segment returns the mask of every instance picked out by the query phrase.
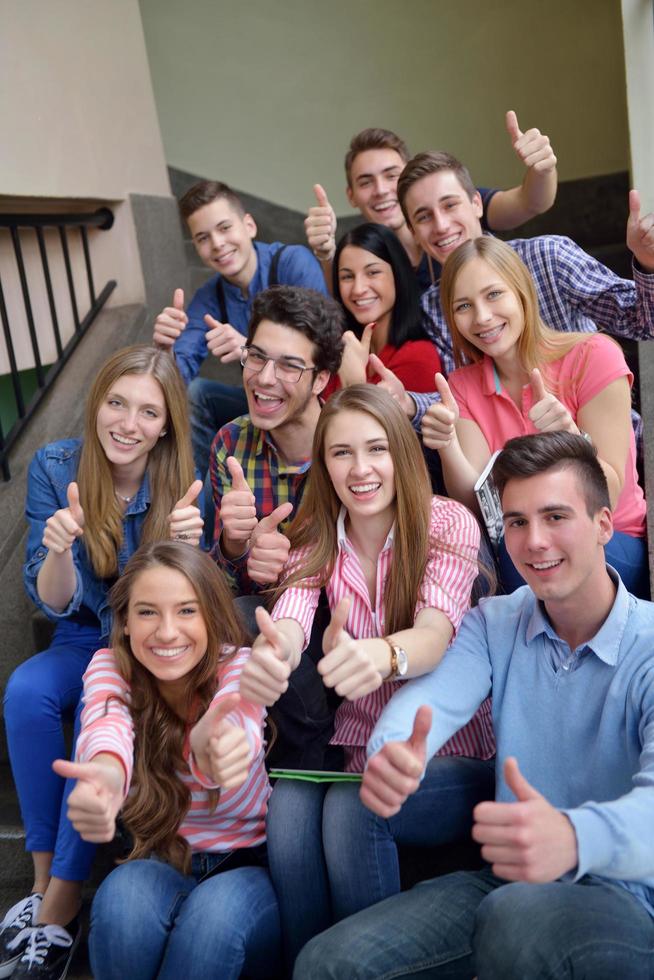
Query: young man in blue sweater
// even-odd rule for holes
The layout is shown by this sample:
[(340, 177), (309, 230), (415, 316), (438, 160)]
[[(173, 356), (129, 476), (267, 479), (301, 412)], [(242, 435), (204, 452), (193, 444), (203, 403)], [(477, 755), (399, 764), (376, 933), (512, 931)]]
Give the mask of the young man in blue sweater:
[(581, 977), (605, 980), (650, 976), (654, 954), (654, 604), (631, 597), (604, 558), (604, 547), (613, 530), (605, 477), (591, 445), (582, 437), (558, 432), (521, 437), (508, 442), (493, 471), (502, 499), (507, 550), (528, 584), (511, 595), (484, 600), (468, 614), (441, 665), (431, 674), (409, 683), (390, 701), (369, 741), (369, 763), (360, 792), (363, 803), (383, 818), (391, 818), (417, 788), (427, 759), (470, 718), (485, 696), (492, 694), (497, 750), (496, 799), (475, 806), (473, 835), (488, 866), (477, 872), (461, 872), (428, 881), (341, 922), (307, 944), (297, 963), (297, 976), (319, 978), (441, 977), (486, 980)]

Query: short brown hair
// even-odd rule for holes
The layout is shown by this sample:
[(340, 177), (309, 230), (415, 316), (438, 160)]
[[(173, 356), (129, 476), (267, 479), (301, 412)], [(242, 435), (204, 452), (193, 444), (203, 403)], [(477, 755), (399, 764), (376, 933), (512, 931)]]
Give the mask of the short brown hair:
[(592, 517), (603, 508), (610, 508), (609, 490), (604, 472), (597, 458), (597, 451), (590, 441), (580, 435), (559, 431), (520, 436), (508, 440), (495, 462), (492, 473), (495, 484), (501, 497), (508, 482), (512, 479), (526, 479), (551, 470), (573, 469), (577, 476), (588, 515)]
[(351, 186), (351, 168), (356, 157), (363, 152), (374, 149), (388, 149), (396, 151), (405, 163), (409, 158), (409, 152), (406, 144), (401, 138), (391, 131), (383, 128), (368, 128), (352, 137), (348, 151), (345, 157), (345, 168), (348, 186)]
[(410, 221), (405, 205), (406, 194), (412, 185), (426, 176), (443, 171), (451, 171), (456, 177), (471, 201), (477, 190), (467, 168), (454, 156), (444, 151), (427, 151), (418, 154), (407, 162), (399, 178), (397, 188), (398, 199), (407, 223), (410, 225)]
[(188, 189), (179, 201), (179, 207), (182, 218), (187, 221), (190, 216), (202, 207), (220, 199), (226, 199), (238, 214), (242, 216), (246, 213), (245, 207), (239, 197), (227, 184), (217, 181), (203, 180), (198, 182)]

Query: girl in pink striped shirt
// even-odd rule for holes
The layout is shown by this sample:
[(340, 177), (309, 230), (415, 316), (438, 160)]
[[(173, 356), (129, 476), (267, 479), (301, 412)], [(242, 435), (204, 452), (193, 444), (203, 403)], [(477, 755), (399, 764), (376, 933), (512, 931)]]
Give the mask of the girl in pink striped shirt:
[(179, 976), (237, 978), (244, 972), (254, 977), (273, 977), (278, 967), (279, 919), (275, 896), (266, 867), (264, 819), (270, 790), (263, 762), (263, 708), (242, 700), (238, 692), (241, 672), (249, 651), (241, 648), (243, 634), (227, 588), (217, 567), (205, 553), (176, 542), (164, 542), (140, 548), (111, 592), (113, 615), (112, 648), (96, 652), (84, 677), (84, 708), (75, 764), (59, 760), (55, 764), (58, 774), (78, 780), (68, 799), (69, 817), (84, 839), (97, 842), (112, 840), (119, 809), (134, 843), (128, 861), (112, 872), (101, 886), (93, 903), (89, 947), (95, 980), (178, 980)]
[[(301, 506), (289, 531), (292, 548), (271, 618), (260, 608), (256, 614), (260, 630), (241, 680), (241, 692), (251, 700), (270, 705), (282, 694), (308, 640), (321, 587), (325, 588), (333, 618), (323, 638), (323, 657), (318, 666), (325, 683), (344, 699), (336, 713), (333, 743), (344, 746), (346, 770), (363, 771), (366, 743), (385, 704), (405, 679), (430, 671), (439, 663), (469, 605), (471, 588), (478, 571), (479, 526), (469, 511), (455, 501), (433, 496), (419, 443), (405, 415), (387, 392), (371, 385), (354, 385), (335, 394), (323, 408), (314, 439), (311, 471)], [(329, 786), (281, 780), (274, 789), (268, 823), (271, 872), (278, 893), (287, 955), (291, 962), (306, 940), (339, 919), (400, 890), (396, 843), (434, 843), (466, 834), (474, 802), (492, 794), (492, 768), (485, 762), (495, 754), (489, 704), (485, 703), (473, 721), (454, 737), (430, 767), (411, 813), (402, 812), (403, 821), (381, 821), (361, 805), (356, 784), (336, 784)]]

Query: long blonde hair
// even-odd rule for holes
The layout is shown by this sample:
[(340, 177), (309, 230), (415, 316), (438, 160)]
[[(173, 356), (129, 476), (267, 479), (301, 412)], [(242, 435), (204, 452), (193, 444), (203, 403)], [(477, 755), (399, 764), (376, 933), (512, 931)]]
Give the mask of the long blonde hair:
[[(130, 708), (135, 730), (134, 767), (130, 793), (122, 811), (123, 818), (134, 839), (130, 859), (155, 854), (181, 870), (189, 871), (190, 849), (177, 830), (190, 805), (190, 789), (175, 775), (179, 771), (189, 771), (182, 754), (186, 730), (205, 713), (216, 691), (218, 663), (230, 658), (245, 641), (243, 628), (237, 616), (230, 590), (221, 572), (206, 552), (182, 542), (163, 541), (140, 547), (130, 559), (123, 574), (111, 590), (110, 601), (113, 612), (111, 644), (120, 674), (130, 686)], [(206, 626), (208, 641), (205, 657), (184, 677), (183, 717), (179, 716), (163, 698), (155, 678), (133, 655), (125, 629), (133, 586), (142, 573), (160, 566), (181, 572), (193, 588)], [(217, 794), (213, 793), (211, 802), (215, 805)]]
[(311, 468), (301, 503), (288, 531), (292, 549), (307, 547), (309, 552), (301, 567), (291, 573), (276, 592), (275, 599), (289, 586), (303, 580), (315, 579), (322, 588), (332, 575), (337, 552), (337, 519), (341, 506), (325, 464), (325, 441), (329, 425), (337, 414), (344, 411), (362, 412), (376, 420), (385, 430), (393, 463), (396, 495), (396, 516), (392, 563), (384, 591), (385, 628), (388, 633), (413, 626), (415, 610), (430, 548), (431, 484), (418, 439), (405, 413), (385, 390), (371, 384), (357, 384), (336, 392), (322, 409), (314, 436)]
[(483, 360), (483, 353), (461, 334), (455, 322), (454, 309), (454, 291), (457, 279), (463, 267), (476, 258), (483, 259), (498, 272), (499, 276), (516, 295), (522, 307), (524, 318), (524, 327), (517, 343), (520, 361), (525, 371), (529, 372), (538, 367), (544, 367), (547, 378), (547, 364), (560, 359), (578, 344), (588, 341), (593, 334), (557, 331), (547, 326), (540, 316), (536, 288), (530, 271), (513, 249), (501, 240), (488, 236), (484, 236), (464, 242), (446, 260), (440, 282), (440, 301), (451, 335), (456, 366), (463, 366), (465, 357), (474, 363)]
[(102, 366), (92, 386), (86, 403), (84, 437), (77, 477), (85, 523), (83, 542), (93, 569), (98, 577), (105, 578), (116, 574), (118, 570), (118, 555), (123, 539), (123, 512), (115, 493), (110, 464), (102, 448), (97, 432), (97, 418), (99, 410), (111, 386), (122, 376), (128, 374), (149, 374), (160, 384), (167, 411), (166, 431), (149, 453), (147, 464), (151, 497), (150, 507), (143, 526), (141, 542), (146, 543), (168, 537), (167, 519), (175, 504), (189, 488), (194, 478), (186, 389), (171, 354), (143, 344), (117, 350)]

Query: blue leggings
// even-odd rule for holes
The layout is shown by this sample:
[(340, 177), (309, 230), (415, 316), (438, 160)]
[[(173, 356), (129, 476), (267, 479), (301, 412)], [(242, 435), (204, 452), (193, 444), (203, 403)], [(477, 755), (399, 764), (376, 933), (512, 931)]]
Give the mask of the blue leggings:
[(88, 877), (96, 846), (83, 841), (66, 816), (67, 798), (75, 784), (74, 780), (65, 781), (51, 770), (54, 759), (67, 757), (62, 724), (65, 715), (75, 719), (74, 738), (78, 736), (81, 707), (82, 676), (94, 652), (101, 646), (99, 628), (62, 619), (58, 624), (50, 648), (25, 661), (11, 674), (4, 696), (4, 713), (11, 765), (26, 833), (26, 851), (54, 852), (52, 874), (65, 880), (82, 881)]

